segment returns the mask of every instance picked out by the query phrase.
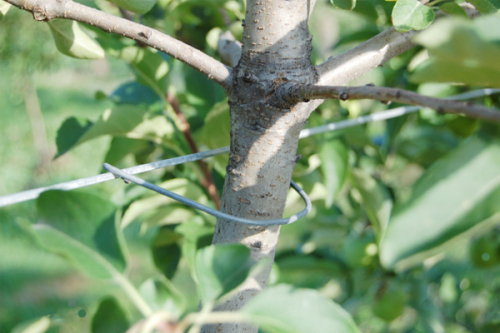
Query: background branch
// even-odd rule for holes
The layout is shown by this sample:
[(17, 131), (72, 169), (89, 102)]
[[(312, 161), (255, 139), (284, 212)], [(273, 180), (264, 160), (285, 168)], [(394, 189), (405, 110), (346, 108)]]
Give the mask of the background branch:
[(34, 0), (4, 0), (7, 2), (19, 8), (33, 13), (35, 20), (42, 21), (48, 21), (58, 18), (69, 19), (88, 24), (99, 28), (106, 32), (117, 34), (135, 40), (167, 54), (189, 65), (195, 69), (207, 75), (208, 78), (215, 81), (225, 88), (229, 87), (231, 80), (231, 69), (220, 62), (200, 51), (188, 45), (154, 29), (80, 4), (69, 0), (44, 0), (42, 5), (40, 1)]
[(228, 64), (229, 66), (234, 67), (238, 64), (240, 58), (242, 53), (242, 43), (238, 41), (237, 42), (232, 34), (229, 30), (220, 35), (218, 43), (218, 52), (224, 62)]
[(473, 118), (500, 122), (500, 110), (491, 109), (468, 102), (462, 102), (436, 98), (425, 96), (412, 92), (400, 89), (380, 87), (376, 87), (370, 85), (358, 87), (331, 86), (293, 85), (288, 84), (283, 86), (279, 91), (287, 103), (307, 101), (311, 99), (339, 99), (344, 101), (354, 99), (371, 99), (385, 102), (390, 101), (427, 107), (442, 112), (460, 114)]
[[(177, 98), (171, 94), (167, 92), (166, 99), (171, 105), (179, 120), (183, 126), (182, 131), (189, 146), (193, 154), (194, 153), (198, 153), (199, 151), (195, 141), (191, 133), (189, 124), (184, 115), (181, 111)], [(218, 194), (209, 169), (206, 164), (203, 160), (197, 160), (198, 165), (202, 171), (204, 178), (200, 179), (201, 184), (206, 188), (217, 209), (221, 208), (220, 207), (220, 198)]]
[[(337, 56), (331, 58), (322, 64), (316, 66), (319, 76), (318, 85), (341, 85), (361, 76), (380, 65), (410, 49), (417, 45), (412, 42), (412, 37), (418, 33), (418, 31), (413, 31), (401, 33), (396, 31), (394, 27), (392, 27), (377, 35), (363, 43)], [(479, 15), (476, 9), (467, 2), (461, 5), (470, 17)], [(445, 16), (444, 12), (438, 11), (436, 14), (436, 18)]]

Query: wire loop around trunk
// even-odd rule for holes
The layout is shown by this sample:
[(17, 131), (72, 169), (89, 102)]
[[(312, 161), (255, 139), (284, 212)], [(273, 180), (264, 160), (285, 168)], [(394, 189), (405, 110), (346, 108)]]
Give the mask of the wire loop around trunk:
[(305, 203), (306, 207), (301, 211), (287, 218), (264, 220), (255, 220), (233, 216), (208, 207), (197, 202), (160, 187), (144, 180), (138, 177), (134, 176), (107, 163), (103, 163), (103, 167), (117, 177), (121, 178), (126, 181), (129, 181), (171, 198), (184, 204), (224, 220), (248, 225), (259, 226), (282, 225), (290, 224), (307, 215), (312, 210), (312, 204), (306, 193), (292, 180), (290, 184), (293, 189), (301, 196)]

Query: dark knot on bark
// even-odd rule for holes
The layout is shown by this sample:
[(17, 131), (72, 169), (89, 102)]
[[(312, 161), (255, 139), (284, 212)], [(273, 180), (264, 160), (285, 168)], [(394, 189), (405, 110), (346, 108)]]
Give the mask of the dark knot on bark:
[(49, 18), (47, 12), (45, 8), (41, 6), (35, 6), (33, 10), (33, 16), (35, 20), (40, 21), (49, 21)]

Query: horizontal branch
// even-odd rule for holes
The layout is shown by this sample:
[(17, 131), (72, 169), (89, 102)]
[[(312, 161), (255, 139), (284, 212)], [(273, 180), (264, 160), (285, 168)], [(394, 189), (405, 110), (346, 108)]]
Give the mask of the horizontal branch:
[(46, 0), (42, 1), (34, 0), (4, 0), (7, 2), (19, 8), (33, 13), (35, 20), (42, 21), (48, 21), (58, 18), (74, 20), (97, 27), (108, 33), (118, 34), (131, 39), (135, 40), (167, 54), (187, 64), (197, 70), (207, 75), (208, 78), (215, 81), (225, 88), (229, 87), (231, 80), (231, 69), (215, 59), (196, 49), (159, 31), (143, 25), (82, 5), (71, 0)]
[[(385, 31), (377, 35), (363, 43), (337, 56), (331, 58), (316, 67), (319, 75), (318, 85), (342, 85), (365, 74), (374, 68), (382, 65), (389, 60), (416, 46), (412, 41), (412, 37), (419, 31), (397, 32), (393, 26)], [(469, 16), (473, 17), (479, 14), (472, 5), (465, 3), (461, 5), (466, 11)], [(440, 11), (436, 13), (436, 18), (446, 16)]]
[(433, 109), (441, 113), (447, 113), (462, 114), (469, 117), (479, 119), (500, 122), (500, 110), (492, 109), (469, 102), (462, 102), (425, 96), (412, 92), (400, 89), (380, 87), (376, 87), (371, 85), (357, 87), (335, 86), (323, 86), (301, 85), (286, 84), (278, 91), (282, 99), (288, 104), (303, 102), (313, 99), (339, 99), (343, 101), (347, 100), (362, 99), (370, 99), (385, 102), (391, 101), (401, 103), (421, 106)]

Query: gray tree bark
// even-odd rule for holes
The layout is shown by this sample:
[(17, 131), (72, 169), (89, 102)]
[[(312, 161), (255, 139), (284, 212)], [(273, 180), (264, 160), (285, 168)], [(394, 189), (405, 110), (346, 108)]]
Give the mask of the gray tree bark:
[[(279, 107), (269, 98), (282, 83), (291, 82), (313, 84), (317, 81), (316, 69), (311, 63), (311, 38), (308, 28), (308, 19), (311, 8), (309, 0), (248, 0), (244, 31), (242, 55), (233, 72), (233, 81), (228, 91), (231, 117), (231, 149), (221, 206), (221, 210), (232, 215), (259, 220), (282, 218), (293, 169), (297, 161), (296, 151), (300, 132), (314, 106), (304, 103)], [(280, 230), (280, 226), (251, 227), (219, 219), (215, 231), (213, 243), (241, 243), (250, 248), (252, 258), (256, 261), (269, 258), (267, 268), (245, 282), (234, 296), (219, 306), (215, 310), (237, 311), (253, 296), (267, 285)], [(202, 332), (257, 332), (257, 328), (247, 324), (226, 324), (208, 325), (203, 328)]]

